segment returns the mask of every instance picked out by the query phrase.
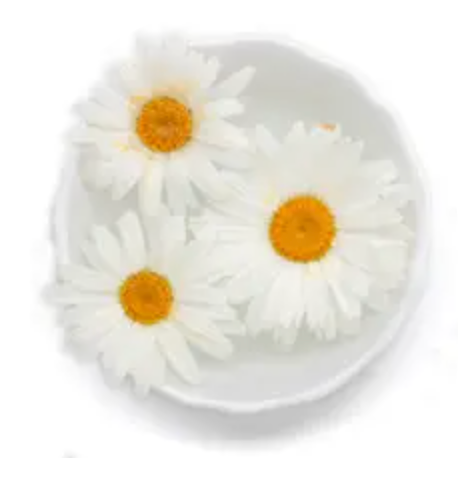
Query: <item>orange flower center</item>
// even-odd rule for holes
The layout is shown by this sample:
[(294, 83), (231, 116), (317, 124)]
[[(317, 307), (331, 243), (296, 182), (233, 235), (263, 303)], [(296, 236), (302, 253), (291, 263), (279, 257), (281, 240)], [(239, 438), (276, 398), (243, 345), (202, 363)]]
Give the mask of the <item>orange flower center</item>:
[(187, 107), (175, 99), (167, 97), (158, 97), (150, 100), (144, 104), (136, 120), (136, 132), (143, 144), (151, 150), (157, 152), (170, 152), (181, 148), (191, 139), (193, 126), (193, 120), (191, 112)]
[(172, 308), (174, 300), (172, 287), (167, 278), (149, 270), (142, 270), (127, 277), (120, 287), (119, 292), (120, 301), (126, 315), (133, 321), (145, 325), (152, 325), (168, 317)]
[(308, 195), (302, 195), (293, 198), (283, 203), (275, 212), (272, 218), (269, 229), (269, 238), (275, 250), (278, 254), (291, 261), (302, 262), (321, 260), (332, 247), (336, 234), (336, 227), (334, 215), (326, 204), (318, 198)]
[(326, 131), (332, 132), (336, 130), (336, 125), (331, 123), (321, 123), (320, 125), (319, 123), (319, 128)]

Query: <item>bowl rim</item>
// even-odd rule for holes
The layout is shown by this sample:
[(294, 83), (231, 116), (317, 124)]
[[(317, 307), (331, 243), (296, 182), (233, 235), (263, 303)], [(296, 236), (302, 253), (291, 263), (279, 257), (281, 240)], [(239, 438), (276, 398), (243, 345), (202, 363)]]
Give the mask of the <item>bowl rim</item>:
[[(408, 276), (409, 280), (406, 289), (392, 320), (375, 342), (361, 357), (341, 372), (325, 382), (306, 391), (279, 398), (271, 398), (254, 402), (242, 402), (195, 397), (177, 390), (172, 386), (166, 385), (156, 393), (184, 405), (197, 409), (209, 409), (230, 415), (251, 414), (281, 408), (286, 408), (323, 399), (344, 386), (356, 377), (388, 347), (402, 327), (413, 315), (423, 295), (427, 280), (427, 269), (430, 251), (430, 196), (427, 176), (415, 147), (399, 115), (388, 101), (383, 99), (368, 79), (354, 68), (321, 52), (315, 48), (301, 43), (284, 35), (270, 34), (241, 33), (230, 35), (203, 36), (197, 37), (189, 36), (192, 45), (197, 47), (216, 46), (225, 46), (237, 43), (262, 43), (293, 50), (308, 57), (312, 61), (326, 65), (339, 71), (355, 81), (369, 101), (388, 113), (407, 153), (413, 172), (414, 186), (417, 190), (418, 201), (414, 201), (418, 219), (413, 259)], [(57, 263), (69, 262), (67, 218), (69, 214), (71, 197), (70, 190), (76, 171), (75, 161), (72, 155), (68, 155), (63, 164), (51, 212), (52, 239)]]

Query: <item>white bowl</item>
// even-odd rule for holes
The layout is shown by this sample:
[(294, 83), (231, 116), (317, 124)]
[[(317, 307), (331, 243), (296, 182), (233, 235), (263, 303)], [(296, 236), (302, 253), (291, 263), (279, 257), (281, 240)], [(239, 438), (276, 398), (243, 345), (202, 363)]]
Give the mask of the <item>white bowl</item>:
[[(427, 216), (427, 201), (422, 172), (414, 150), (395, 116), (367, 85), (352, 72), (331, 60), (306, 48), (281, 39), (244, 36), (228, 39), (219, 39), (196, 42), (197, 47), (220, 57), (226, 72), (249, 64), (257, 67), (257, 75), (246, 93), (246, 114), (239, 121), (244, 127), (263, 122), (277, 134), (283, 134), (295, 120), (302, 120), (309, 124), (339, 122), (347, 135), (364, 139), (366, 146), (364, 152), (367, 159), (390, 157), (396, 162), (404, 179), (412, 184), (415, 192), (415, 200), (404, 214), (416, 232), (408, 278), (403, 289), (394, 294), (392, 308), (384, 315), (370, 315), (365, 319), (363, 329), (358, 336), (324, 345), (302, 338), (293, 351), (287, 353), (276, 350), (265, 338), (256, 341), (246, 338), (238, 340), (236, 354), (229, 363), (216, 363), (203, 358), (204, 382), (197, 388), (172, 380), (163, 390), (164, 394), (185, 404), (235, 413), (251, 412), (292, 405), (322, 398), (342, 386), (357, 374), (389, 344), (402, 324), (412, 313), (420, 297), (424, 280), (428, 237)], [(125, 205), (112, 202), (107, 196), (86, 191), (77, 177), (74, 158), (68, 158), (57, 198), (53, 221), (58, 262), (67, 262), (78, 256), (78, 246), (93, 223), (113, 223)], [(124, 202), (133, 203), (131, 197)]]

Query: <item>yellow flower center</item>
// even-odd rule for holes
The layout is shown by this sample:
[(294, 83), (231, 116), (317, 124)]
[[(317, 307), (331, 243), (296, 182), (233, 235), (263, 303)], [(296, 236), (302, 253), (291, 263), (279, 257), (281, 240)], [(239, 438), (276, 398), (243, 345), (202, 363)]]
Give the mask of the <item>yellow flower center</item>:
[(283, 203), (275, 212), (272, 218), (269, 229), (269, 238), (276, 252), (288, 260), (299, 262), (308, 262), (322, 259), (331, 248), (336, 235), (336, 227), (334, 215), (326, 204), (318, 198), (308, 195), (302, 195), (293, 198)]
[(152, 325), (168, 317), (173, 305), (174, 300), (172, 287), (167, 278), (149, 270), (144, 269), (127, 277), (120, 287), (119, 292), (120, 301), (126, 315), (133, 321), (145, 325)]
[(153, 151), (170, 152), (182, 148), (190, 139), (192, 135), (193, 124), (193, 120), (191, 112), (187, 107), (175, 99), (167, 97), (158, 97), (150, 100), (143, 105), (136, 121), (136, 132), (144, 145)]

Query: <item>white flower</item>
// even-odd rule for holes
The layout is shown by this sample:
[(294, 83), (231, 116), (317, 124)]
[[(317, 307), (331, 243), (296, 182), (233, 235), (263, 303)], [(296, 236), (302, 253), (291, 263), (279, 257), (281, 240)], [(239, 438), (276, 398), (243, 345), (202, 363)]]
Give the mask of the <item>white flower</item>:
[(241, 334), (243, 327), (235, 318), (235, 313), (227, 306), (224, 292), (210, 286), (207, 279), (207, 247), (198, 241), (185, 245), (183, 240), (185, 233), (183, 222), (161, 210), (160, 219), (143, 228), (137, 215), (127, 211), (117, 222), (118, 237), (104, 226), (96, 226), (82, 248), (86, 264), (71, 264), (60, 267), (61, 283), (54, 286), (51, 295), (54, 302), (64, 307), (64, 322), (71, 339), (79, 343), (101, 358), (105, 369), (119, 380), (129, 376), (143, 394), (152, 389), (159, 389), (164, 382), (166, 365), (170, 365), (181, 378), (190, 383), (199, 383), (200, 376), (197, 364), (189, 348), (189, 344), (214, 358), (227, 359), (234, 349), (225, 334)]
[(183, 213), (188, 206), (194, 206), (196, 202), (195, 188), (212, 200), (221, 200), (227, 192), (216, 165), (229, 166), (228, 157), (222, 151), (244, 148), (247, 144), (246, 135), (228, 119), (243, 112), (243, 106), (238, 97), (252, 78), (255, 69), (247, 66), (219, 83), (215, 83), (221, 66), (216, 58), (207, 58), (202, 54), (190, 49), (182, 38), (168, 37), (164, 39), (149, 39), (138, 42), (134, 58), (112, 70), (107, 80), (93, 91), (90, 99), (77, 107), (83, 123), (73, 129), (71, 140), (82, 147), (81, 167), (84, 180), (95, 188), (110, 189), (113, 199), (121, 199), (137, 184), (140, 206), (146, 214), (156, 214), (163, 196), (174, 212)]
[(195, 235), (217, 242), (214, 260), (219, 275), (231, 277), (227, 288), (231, 304), (249, 303), (245, 320), (251, 334), (271, 330), (276, 340), (286, 345), (292, 345), (300, 328), (305, 327), (319, 339), (332, 340), (340, 334), (351, 334), (359, 331), (364, 307), (380, 309), (387, 305), (390, 291), (398, 287), (404, 277), (407, 261), (411, 232), (405, 224), (400, 210), (410, 198), (410, 188), (397, 182), (398, 172), (390, 160), (365, 161), (361, 159), (362, 144), (341, 138), (339, 128), (328, 125), (307, 132), (302, 124), (296, 124), (282, 145), (263, 127), (256, 128), (256, 146), (252, 161), (256, 166), (255, 171), (243, 178), (231, 177), (236, 193), (234, 200), (212, 206), (193, 226)]

